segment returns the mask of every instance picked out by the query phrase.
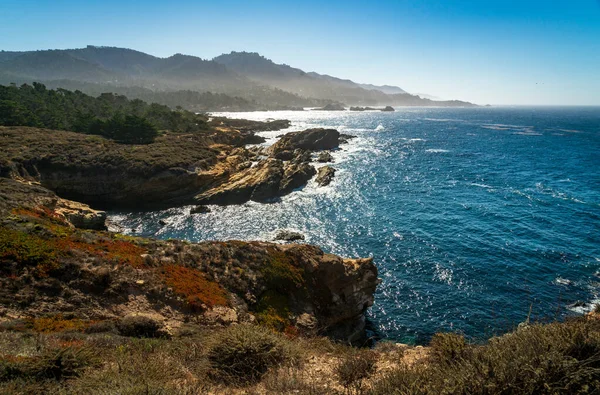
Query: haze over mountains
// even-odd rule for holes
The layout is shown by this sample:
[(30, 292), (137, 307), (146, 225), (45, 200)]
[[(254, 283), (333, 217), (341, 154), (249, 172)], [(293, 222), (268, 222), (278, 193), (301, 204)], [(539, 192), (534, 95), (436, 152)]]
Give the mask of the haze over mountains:
[(41, 82), (53, 88), (77, 89), (94, 96), (107, 91), (175, 107), (179, 106), (196, 111), (282, 109), (323, 106), (330, 103), (342, 103), (348, 106), (354, 105), (383, 106), (471, 106), (471, 103), (456, 101), (434, 101), (407, 93), (399, 87), (363, 84), (313, 72), (308, 72), (283, 64), (277, 64), (256, 53), (234, 52), (206, 60), (193, 56), (177, 54), (167, 58), (161, 58), (130, 49), (110, 47), (87, 46), (79, 49), (14, 52), (0, 51), (0, 84)]

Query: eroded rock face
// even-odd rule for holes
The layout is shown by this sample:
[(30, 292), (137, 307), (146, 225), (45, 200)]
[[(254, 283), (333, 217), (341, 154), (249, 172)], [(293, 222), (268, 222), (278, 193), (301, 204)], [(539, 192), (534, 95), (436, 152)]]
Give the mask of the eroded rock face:
[(34, 183), (23, 182), (6, 178), (0, 178), (0, 216), (9, 215), (13, 209), (24, 209), (33, 214), (37, 213), (42, 216), (47, 216), (49, 211), (58, 220), (66, 221), (70, 226), (81, 229), (106, 230), (106, 214), (104, 211), (94, 210), (85, 204), (65, 199), (60, 198), (53, 192)]
[(333, 179), (335, 175), (336, 170), (330, 166), (324, 166), (320, 168), (319, 167), (318, 174), (316, 180), (317, 184), (321, 186), (326, 186), (330, 184)]
[(330, 150), (338, 147), (340, 134), (337, 130), (331, 129), (316, 128), (314, 129), (308, 129), (303, 131), (287, 133), (274, 144), (270, 147), (269, 152), (273, 155), (277, 155), (284, 151), (292, 151), (296, 149), (310, 150), (314, 151), (323, 150)]
[(223, 183), (196, 196), (195, 200), (197, 204), (216, 204), (220, 205), (235, 204), (241, 204), (251, 200), (259, 202), (264, 202), (276, 197), (284, 195), (305, 184), (316, 172), (314, 168), (306, 163), (283, 162), (277, 159), (270, 158), (259, 162), (254, 166), (233, 174)]
[(106, 221), (107, 217), (106, 212), (92, 209), (87, 205), (81, 203), (59, 198), (54, 210), (59, 214), (64, 216), (71, 224), (77, 228), (83, 229), (102, 230), (107, 230)]
[[(364, 335), (365, 323), (364, 312), (374, 303), (374, 292), (379, 281), (377, 277), (377, 270), (371, 259), (344, 259), (332, 254), (325, 254), (317, 247), (305, 245), (290, 245), (282, 247), (289, 255), (299, 257), (298, 264), (303, 270), (306, 287), (309, 291), (305, 294), (296, 291), (293, 295), (292, 310), (299, 313), (296, 319), (301, 325), (307, 321), (317, 322), (316, 327), (321, 328), (320, 333), (325, 333), (332, 337), (352, 342), (359, 340)], [(307, 320), (307, 316), (302, 314), (310, 314), (314, 319)]]

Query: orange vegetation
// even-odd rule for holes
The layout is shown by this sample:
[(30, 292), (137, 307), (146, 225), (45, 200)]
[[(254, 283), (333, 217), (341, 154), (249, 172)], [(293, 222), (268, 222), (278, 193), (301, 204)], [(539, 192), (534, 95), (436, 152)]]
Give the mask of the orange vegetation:
[(137, 268), (143, 268), (144, 264), (141, 254), (145, 253), (145, 249), (131, 242), (119, 240), (99, 238), (91, 242), (79, 240), (74, 236), (48, 239), (26, 232), (0, 227), (0, 260), (13, 260), (21, 264), (33, 266), (37, 276), (45, 277), (62, 266), (60, 260), (75, 251), (83, 251), (97, 257), (123, 264), (127, 264)]
[(195, 311), (203, 311), (206, 307), (210, 308), (214, 306), (224, 306), (228, 304), (226, 291), (218, 283), (206, 279), (204, 275), (200, 270), (177, 265), (168, 265), (163, 268), (162, 275), (166, 284), (178, 295), (185, 298), (186, 302), (191, 309)]
[(64, 223), (66, 222), (63, 216), (48, 208), (44, 206), (40, 206), (35, 209), (21, 208), (16, 208), (12, 210), (13, 215), (26, 216), (41, 219), (47, 219)]

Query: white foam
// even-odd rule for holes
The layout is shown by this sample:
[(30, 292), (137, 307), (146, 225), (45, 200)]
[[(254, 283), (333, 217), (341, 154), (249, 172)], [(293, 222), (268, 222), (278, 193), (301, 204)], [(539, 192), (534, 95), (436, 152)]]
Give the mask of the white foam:
[(375, 129), (375, 131), (381, 131), (385, 130), (385, 127), (381, 124), (379, 124)]
[(560, 285), (564, 285), (567, 286), (572, 285), (572, 281), (567, 279), (565, 279), (561, 277), (557, 277), (555, 280), (555, 283)]
[(475, 183), (471, 183), (470, 185), (483, 188), (488, 189), (493, 189), (493, 187), (486, 184)]
[(451, 151), (444, 149), (443, 149), (427, 149), (426, 152), (433, 153), (446, 153)]

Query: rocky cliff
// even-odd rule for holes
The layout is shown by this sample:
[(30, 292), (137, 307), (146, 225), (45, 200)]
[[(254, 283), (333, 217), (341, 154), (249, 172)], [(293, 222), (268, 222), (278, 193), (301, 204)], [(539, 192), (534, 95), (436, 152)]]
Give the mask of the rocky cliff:
[(0, 321), (60, 314), (96, 321), (109, 320), (134, 314), (150, 315), (164, 324), (168, 331), (176, 331), (185, 322), (203, 325), (225, 325), (237, 322), (256, 322), (276, 329), (308, 334), (324, 333), (336, 338), (352, 341), (364, 336), (364, 312), (373, 302), (373, 295), (378, 281), (376, 268), (370, 259), (345, 259), (326, 253), (315, 246), (234, 241), (193, 243), (173, 240), (165, 241), (128, 237), (103, 231), (85, 230), (80, 228), (96, 227), (104, 216), (86, 206), (64, 201), (43, 187), (0, 177)]
[[(21, 127), (0, 127), (0, 143), (3, 147), (0, 157), (0, 176), (20, 180), (38, 183), (63, 197), (104, 208), (129, 208), (164, 207), (195, 203), (208, 204), (239, 204), (251, 200), (262, 202), (284, 195), (305, 185), (317, 172), (310, 163), (312, 151), (336, 148), (340, 142), (339, 132), (329, 129), (315, 129), (285, 134), (271, 149), (246, 149), (245, 145), (256, 140), (253, 131), (261, 125), (213, 119), (212, 130), (192, 133), (163, 133), (153, 144), (139, 145), (124, 145), (98, 137), (70, 132)], [(288, 122), (272, 122), (262, 126), (272, 129), (288, 126)]]

